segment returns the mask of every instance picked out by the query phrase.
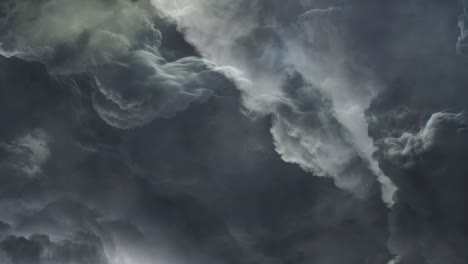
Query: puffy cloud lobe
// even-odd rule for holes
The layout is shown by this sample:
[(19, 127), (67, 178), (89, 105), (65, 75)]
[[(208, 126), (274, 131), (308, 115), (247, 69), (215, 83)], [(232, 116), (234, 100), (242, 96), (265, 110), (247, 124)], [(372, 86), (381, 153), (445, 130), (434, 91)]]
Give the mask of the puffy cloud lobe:
[(449, 144), (448, 140), (455, 136), (450, 134), (457, 133), (464, 133), (468, 127), (468, 123), (464, 113), (452, 114), (453, 113), (440, 112), (432, 115), (423, 129), (416, 134), (405, 132), (398, 138), (388, 138), (384, 139), (382, 149), (385, 149), (385, 159), (396, 161), (397, 164), (403, 164), (404, 167), (411, 167), (419, 156), (426, 152), (431, 151), (431, 149), (441, 145), (446, 146)]
[(228, 82), (220, 73), (216, 72), (214, 65), (195, 57), (187, 57), (171, 62), (164, 61), (155, 50), (138, 50), (130, 53), (127, 58), (116, 63), (100, 67), (96, 72), (95, 77), (98, 88), (93, 97), (94, 106), (98, 113), (107, 123), (120, 128), (129, 128), (143, 125), (158, 117), (171, 118), (179, 111), (184, 110), (193, 102), (201, 102), (209, 98), (217, 88), (225, 86)]
[(305, 83), (301, 85), (296, 82), (295, 90), (288, 94), (295, 103), (292, 107), (287, 105), (278, 107), (274, 114), (271, 131), (277, 151), (286, 162), (296, 163), (306, 170), (311, 172), (315, 175), (332, 177), (338, 187), (349, 191), (362, 198), (369, 196), (373, 191), (375, 179), (372, 173), (367, 167), (366, 161), (361, 158), (352, 145), (350, 135), (346, 128), (342, 126), (334, 116), (331, 103), (319, 90)]

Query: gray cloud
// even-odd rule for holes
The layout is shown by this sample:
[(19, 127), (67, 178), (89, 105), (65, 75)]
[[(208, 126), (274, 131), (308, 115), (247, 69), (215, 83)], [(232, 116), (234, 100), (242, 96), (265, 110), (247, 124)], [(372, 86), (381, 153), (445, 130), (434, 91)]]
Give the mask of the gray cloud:
[(454, 130), (459, 133), (463, 133), (468, 124), (463, 113), (455, 114), (441, 112), (443, 113), (436, 113), (432, 115), (423, 129), (416, 134), (406, 132), (397, 138), (388, 138), (383, 140), (386, 149), (385, 152), (385, 159), (390, 160), (394, 160), (399, 164), (403, 164), (404, 167), (411, 167), (419, 156), (435, 147), (439, 144), (445, 144), (447, 139), (445, 137), (446, 133), (450, 133), (450, 130)]
[(104, 264), (109, 263), (102, 249), (102, 245), (99, 239), (90, 234), (83, 233), (79, 233), (71, 240), (66, 240), (55, 242), (51, 241), (47, 235), (33, 235), (27, 238), (21, 237), (9, 236), (0, 242), (0, 246), (2, 253), (0, 256), (3, 256), (2, 263), (21, 264), (34, 264), (39, 263), (44, 264), (67, 263), (81, 263)]
[(16, 57), (31, 61), (39, 61), (45, 64), (52, 74), (69, 74), (87, 72), (94, 74), (97, 81), (94, 105), (101, 117), (110, 125), (125, 129), (143, 125), (158, 117), (172, 117), (176, 112), (187, 109), (192, 102), (206, 100), (217, 86), (224, 85), (216, 82), (223, 78), (214, 69), (214, 65), (199, 57), (189, 57), (168, 63), (160, 54), (158, 48), (161, 44), (162, 37), (150, 14), (135, 4), (125, 0), (107, 1), (98, 1), (90, 0), (79, 3), (67, 0), (34, 2), (34, 1), (11, 1), (2, 4), (4, 11), (7, 15), (2, 18), (2, 38), (0, 38), (4, 55)]
[[(80, 71), (87, 71), (91, 67), (107, 64), (126, 54), (131, 49), (146, 44), (158, 45), (161, 40), (160, 34), (152, 22), (148, 13), (127, 1), (91, 1), (79, 2), (66, 0), (54, 1), (38, 1), (16, 0), (6, 2), (2, 4), (4, 11), (7, 15), (2, 18), (2, 47), (5, 52), (27, 60), (40, 61), (46, 64), (51, 72), (58, 73), (66, 73)], [(141, 42), (148, 39), (148, 42)]]
[[(277, 151), (285, 161), (299, 164), (303, 168), (317, 175), (332, 177), (339, 186), (363, 197), (374, 187), (372, 182), (376, 177), (382, 184), (383, 200), (391, 205), (395, 187), (379, 168), (377, 163), (372, 157), (373, 148), (371, 139), (367, 137), (364, 111), (379, 88), (378, 82), (369, 74), (370, 70), (355, 64), (355, 58), (350, 56), (351, 51), (345, 48), (351, 28), (345, 28), (346, 11), (340, 8), (316, 9), (306, 9), (314, 4), (302, 3), (294, 3), (298, 10), (307, 10), (299, 13), (293, 23), (286, 26), (274, 17), (268, 17), (283, 12), (290, 12), (295, 9), (282, 10), (273, 4), (258, 1), (253, 4), (256, 8), (244, 9), (247, 3), (239, 0), (225, 8), (226, 3), (213, 3), (209, 1), (181, 2), (165, 5), (157, 1), (153, 1), (156, 7), (177, 21), (181, 29), (187, 32), (187, 38), (198, 47), (205, 56), (219, 64), (237, 67), (252, 84), (239, 83), (243, 95), (246, 108), (254, 114), (263, 115), (273, 114), (275, 120), (271, 131), (273, 135)], [(293, 92), (283, 90), (283, 81), (291, 71), (297, 71), (305, 80), (305, 85), (290, 88)], [(260, 10), (266, 6), (273, 7), (272, 14), (264, 15)], [(278, 110), (289, 106), (282, 106), (284, 102), (292, 108), (288, 113)], [(303, 106), (307, 107), (318, 104), (322, 105), (314, 109), (300, 110)], [(213, 9), (203, 7), (207, 5), (213, 6)], [(236, 26), (238, 22), (247, 25)], [(216, 12), (217, 8), (224, 12)], [(291, 17), (294, 13), (285, 15)], [(348, 72), (348, 67), (354, 71)]]
[(157, 117), (163, 117), (168, 118), (174, 116), (176, 112), (187, 109), (193, 102), (202, 102), (211, 96), (217, 88), (221, 87), (229, 82), (220, 73), (216, 72), (214, 65), (196, 57), (188, 57), (172, 62), (167, 62), (154, 50), (140, 50), (131, 53), (125, 59), (107, 66), (101, 67), (96, 73), (97, 92), (93, 96), (94, 107), (99, 114), (107, 123), (120, 128), (129, 128), (145, 124)]
[[(465, 220), (466, 216), (461, 209), (466, 200), (459, 190), (460, 186), (465, 186), (464, 174), (466, 169), (461, 160), (465, 151), (466, 103), (458, 98), (465, 96), (466, 64), (464, 60), (457, 58), (454, 49), (454, 41), (459, 33), (454, 26), (460, 8), (454, 3), (434, 3), (434, 6), (419, 7), (401, 15), (400, 19), (404, 25), (395, 29), (402, 31), (402, 27), (406, 28), (404, 37), (390, 48), (392, 54), (400, 54), (404, 59), (399, 62), (400, 67), (388, 67), (389, 71), (386, 75), (388, 83), (388, 89), (373, 101), (368, 111), (369, 133), (374, 139), (378, 148), (376, 156), (386, 174), (390, 176), (399, 189), (396, 195), (396, 202), (389, 215), (390, 231), (389, 247), (392, 252), (400, 256), (397, 263), (466, 263), (466, 256), (461, 249), (466, 247)], [(415, 47), (423, 41), (410, 36), (428, 26), (433, 24), (433, 31), (425, 38), (434, 40), (420, 51)], [(439, 64), (431, 63), (437, 56)], [(407, 46), (415, 45), (414, 49), (402, 48)], [(417, 21), (413, 20), (415, 16), (422, 18)]]
[(48, 145), (48, 137), (45, 131), (40, 130), (36, 130), (15, 140), (10, 143), (4, 143), (0, 144), (0, 148), (7, 152), (9, 158), (0, 165), (1, 168), (6, 166), (20, 171), (28, 176), (36, 176), (41, 174), (41, 165), (46, 162), (50, 155), (50, 151)]
[(2, 238), (0, 245), (1, 256), (5, 259), (6, 263), (18, 264), (41, 263), (47, 264), (60, 263), (88, 263), (105, 264), (110, 263), (108, 257), (108, 246), (103, 239), (104, 231), (100, 230), (94, 212), (75, 202), (65, 201), (49, 203), (43, 208), (36, 211), (33, 209), (26, 215), (20, 215), (18, 220), (7, 232)]
[(456, 55), (455, 43), (460, 34), (456, 19), (462, 10), (455, 1), (395, 1), (380, 3), (370, 0), (335, 1), (313, 0), (282, 1), (278, 0), (234, 1), (193, 0), (159, 1), (89, 0), (78, 2), (69, 0), (43, 1), (10, 0), (0, 3), (0, 38), (2, 53), (0, 63), (0, 262), (10, 264), (94, 263), (99, 264), (210, 263), (312, 263), (439, 264), (467, 262), (466, 205), (466, 93), (468, 60)]
[(467, 52), (467, 44), (466, 44), (468, 37), (468, 31), (467, 27), (468, 17), (468, 3), (465, 1), (460, 1), (463, 6), (464, 11), (462, 15), (459, 18), (458, 24), (460, 29), (460, 35), (457, 44), (457, 50), (458, 54), (463, 55), (465, 56)]
[(432, 115), (423, 128), (417, 133), (404, 133), (399, 137), (382, 139), (379, 150), (380, 160), (384, 161), (384, 168), (389, 171), (401, 190), (398, 191), (398, 201), (390, 216), (391, 233), (390, 244), (392, 251), (401, 257), (401, 263), (443, 263), (447, 261), (454, 263), (466, 261), (467, 256), (460, 249), (465, 247), (467, 243), (463, 229), (466, 214), (457, 212), (465, 199), (463, 195), (458, 195), (458, 188), (465, 183), (463, 176), (465, 169), (459, 160), (464, 154), (467, 121), (464, 114), (438, 113)]

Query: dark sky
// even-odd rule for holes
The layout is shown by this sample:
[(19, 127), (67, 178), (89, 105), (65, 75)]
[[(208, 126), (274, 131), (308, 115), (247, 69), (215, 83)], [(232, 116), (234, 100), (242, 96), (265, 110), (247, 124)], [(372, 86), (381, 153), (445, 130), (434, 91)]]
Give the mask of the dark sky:
[(0, 264), (464, 264), (468, 263), (468, 115), (468, 2), (464, 1), (420, 0), (290, 0), (4, 0), (0, 2)]

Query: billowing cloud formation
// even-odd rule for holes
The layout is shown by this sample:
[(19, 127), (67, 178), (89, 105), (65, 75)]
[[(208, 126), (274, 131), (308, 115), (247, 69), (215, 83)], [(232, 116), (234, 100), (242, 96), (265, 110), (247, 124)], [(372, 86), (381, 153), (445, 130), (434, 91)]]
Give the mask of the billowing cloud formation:
[(386, 160), (396, 160), (398, 164), (403, 164), (404, 167), (412, 167), (416, 161), (415, 159), (424, 153), (430, 151), (442, 142), (447, 143), (446, 141), (449, 137), (446, 133), (464, 133), (464, 130), (468, 128), (468, 124), (465, 116), (461, 113), (457, 114), (445, 113), (434, 113), (431, 117), (423, 129), (415, 135), (407, 132), (403, 133), (399, 138), (389, 138), (384, 140), (384, 143), (387, 149), (385, 156)]
[[(416, 9), (400, 17), (402, 24), (411, 26), (404, 31), (406, 36), (388, 48), (391, 55), (400, 54), (400, 68), (386, 67), (390, 71), (384, 74), (388, 84), (388, 89), (373, 101), (368, 111), (369, 133), (374, 139), (378, 148), (376, 155), (382, 168), (398, 187), (397, 200), (389, 215), (390, 232), (389, 247), (394, 254), (399, 255), (397, 263), (437, 264), (442, 263), (463, 263), (467, 261), (467, 256), (461, 248), (465, 248), (467, 244), (466, 225), (466, 215), (462, 208), (466, 201), (466, 197), (460, 189), (466, 187), (466, 167), (462, 161), (466, 151), (466, 132), (467, 120), (465, 112), (468, 106), (461, 98), (467, 95), (465, 90), (467, 62), (454, 52), (454, 43), (449, 40), (454, 39), (460, 34), (453, 26), (460, 9), (456, 3), (438, 3), (431, 7)], [(427, 27), (428, 23), (434, 26), (432, 32), (425, 37), (434, 41), (423, 50), (419, 50), (421, 42), (428, 43), (410, 36)], [(436, 56), (440, 64), (432, 64)], [(414, 17), (420, 17), (419, 21), (413, 21)], [(402, 52), (409, 58), (404, 59)], [(438, 41), (441, 36), (444, 41)]]
[[(271, 130), (275, 142), (276, 150), (285, 161), (298, 164), (304, 169), (318, 176), (329, 176), (333, 178), (338, 187), (351, 191), (359, 197), (366, 197), (372, 191), (375, 179), (371, 171), (367, 167), (366, 161), (357, 153), (352, 144), (351, 135), (347, 129), (341, 125), (334, 115), (331, 103), (320, 92), (309, 85), (299, 83), (298, 87), (289, 87), (296, 90), (287, 95), (296, 103), (291, 106), (279, 106), (275, 113)], [(291, 85), (298, 85), (297, 80), (291, 80)]]
[(379, 2), (372, 0), (329, 1), (325, 0), (270, 0), (174, 0), (88, 0), (79, 2), (68, 0), (43, 1), (9, 0), (0, 3), (0, 41), (2, 48), (0, 64), (0, 262), (8, 264), (188, 264), (289, 263), (300, 264), (432, 264), (467, 263), (466, 166), (466, 94), (468, 59), (456, 55), (455, 43), (460, 34), (457, 19), (462, 10), (456, 1), (402, 0)]
[(4, 55), (16, 57), (31, 61), (39, 61), (45, 64), (50, 72), (56, 74), (72, 74), (87, 72), (96, 76), (97, 88), (94, 103), (96, 110), (108, 124), (124, 129), (146, 124), (157, 117), (171, 117), (178, 111), (185, 110), (192, 102), (205, 100), (217, 86), (223, 85), (221, 73), (215, 71), (212, 64), (198, 57), (183, 58), (173, 62), (168, 62), (160, 55), (158, 48), (161, 44), (162, 37), (149, 13), (130, 1), (121, 0), (109, 1), (88, 0), (80, 3), (68, 0), (46, 1), (11, 0), (2, 4), (2, 10), (6, 15), (1, 18), (0, 41)]
[(2, 36), (0, 40), (4, 52), (29, 60), (40, 61), (46, 64), (51, 72), (58, 73), (66, 73), (82, 71), (87, 71), (90, 67), (97, 66), (113, 62), (118, 58), (125, 55), (131, 49), (147, 44), (158, 45), (162, 39), (160, 33), (155, 27), (148, 13), (127, 1), (116, 0), (110, 1), (101, 0), (97, 1), (89, 0), (79, 2), (67, 0), (53, 1), (41, 1), (16, 0), (2, 2), (2, 10), (5, 15), (1, 20), (1, 28)]
[[(276, 154), (271, 140), (269, 119), (260, 118), (254, 121), (240, 113), (241, 101), (233, 86), (219, 98), (213, 97), (170, 119), (164, 119), (130, 130), (120, 130), (108, 125), (93, 111), (93, 83), (88, 76), (66, 77), (48, 75), (43, 65), (2, 58), (0, 62), (6, 73), (24, 71), (25, 75), (6, 74), (1, 76), (5, 83), (15, 83), (1, 90), (9, 95), (8, 100), (13, 100), (23, 107), (10, 108), (4, 96), (0, 98), (3, 117), (16, 116), (18, 121), (3, 131), (2, 141), (10, 144), (39, 127), (48, 136), (49, 158), (39, 166), (43, 174), (39, 177), (24, 177), (21, 171), (13, 170), (11, 174), (1, 173), (2, 184), (0, 204), (0, 221), (6, 223), (1, 242), (10, 236), (11, 251), (3, 250), (1, 254), (7, 261), (23, 261), (14, 257), (20, 241), (34, 242), (37, 233), (41, 237), (48, 236), (51, 242), (36, 245), (39, 249), (23, 257), (38, 260), (36, 251), (45, 252), (50, 246), (58, 253), (40, 260), (60, 260), (95, 260), (104, 254), (109, 263), (127, 264), (180, 263), (261, 263), (266, 261), (281, 262), (295, 260), (299, 263), (305, 263), (312, 258), (322, 262), (341, 263), (346, 260), (356, 264), (370, 258), (377, 263), (385, 263), (390, 257), (386, 248), (385, 219), (380, 216), (385, 209), (380, 200), (360, 200), (338, 189), (328, 180), (308, 176), (295, 166), (283, 162)], [(83, 232), (97, 238), (92, 241), (85, 241), (76, 236), (77, 232)], [(33, 109), (34, 115), (21, 115), (26, 109)], [(8, 164), (10, 155), (1, 155), (4, 164)], [(22, 91), (34, 93), (34, 97), (24, 97)], [(342, 255), (330, 254), (338, 250)], [(83, 246), (90, 250), (83, 253)]]
[(93, 98), (95, 108), (101, 117), (111, 125), (122, 128), (129, 128), (147, 123), (157, 117), (172, 117), (177, 112), (188, 108), (192, 102), (205, 100), (210, 97), (217, 87), (228, 84), (227, 79), (223, 79), (221, 73), (215, 72), (215, 66), (205, 61), (195, 57), (189, 57), (162, 64), (162, 59), (155, 50), (140, 50), (133, 52), (126, 58), (113, 64), (101, 67), (96, 73), (97, 91)]
[[(265, 115), (272, 114), (274, 119), (272, 131), (277, 151), (285, 161), (295, 163), (318, 176), (328, 176), (333, 178), (338, 186), (354, 193), (360, 197), (364, 197), (371, 193), (376, 179), (382, 183), (382, 195), (387, 204), (391, 204), (395, 187), (379, 168), (377, 163), (372, 157), (373, 148), (371, 139), (367, 136), (364, 112), (373, 96), (379, 89), (379, 84), (369, 75), (370, 70), (357, 64), (346, 45), (354, 29), (346, 26), (346, 16), (353, 11), (335, 7), (307, 10), (308, 3), (293, 3), (291, 8), (282, 10), (277, 4), (258, 1), (237, 1), (231, 2), (195, 1), (164, 4), (156, 0), (152, 2), (166, 14), (175, 18), (181, 29), (187, 33), (188, 40), (194, 43), (206, 57), (220, 64), (234, 66), (244, 72), (245, 78), (252, 80), (252, 85), (239, 84), (244, 97), (245, 107), (254, 114)], [(289, 78), (291, 71), (304, 81), (284, 85), (284, 79)], [(267, 6), (273, 11), (267, 15), (263, 14)], [(280, 19), (287, 16), (290, 22)], [(235, 23), (245, 23), (242, 26)]]
[[(462, 174), (461, 166), (440, 164), (432, 154), (450, 138), (440, 137), (440, 131), (463, 133), (463, 114), (435, 114), (429, 123), (420, 126), (421, 120), (428, 121), (432, 113), (450, 109), (463, 110), (467, 106), (460, 98), (464, 97), (463, 87), (466, 82), (466, 63), (455, 58), (453, 39), (459, 34), (454, 26), (459, 8), (456, 3), (434, 3), (423, 5), (415, 1), (404, 3), (399, 1), (376, 7), (368, 1), (353, 1), (339, 8), (329, 8), (318, 1), (293, 2), (288, 8), (275, 6), (275, 1), (256, 1), (261, 10), (268, 5), (270, 12), (253, 20), (258, 9), (250, 8), (246, 15), (249, 25), (229, 35), (229, 18), (240, 16), (234, 4), (221, 15), (203, 6), (217, 4), (212, 1), (199, 1), (187, 3), (178, 1), (179, 5), (160, 7), (167, 13), (172, 15), (191, 41), (209, 58), (218, 63), (236, 66), (254, 83), (255, 88), (243, 88), (245, 105), (254, 112), (274, 115), (273, 136), (278, 130), (277, 148), (285, 160), (312, 167), (311, 171), (320, 172), (323, 167), (312, 165), (315, 155), (308, 149), (318, 137), (312, 131), (320, 131), (319, 136), (327, 134), (310, 126), (313, 122), (305, 121), (309, 115), (297, 110), (306, 107), (317, 106), (316, 114), (331, 108), (331, 115), (322, 120), (338, 120), (327, 123), (340, 124), (345, 136), (338, 134), (332, 142), (339, 145), (328, 156), (336, 157), (350, 146), (355, 153), (347, 157), (361, 157), (368, 162), (364, 167), (369, 169), (389, 187), (391, 195), (395, 190), (388, 178), (382, 177), (385, 173), (402, 190), (397, 192), (396, 208), (391, 212), (392, 251), (402, 256), (392, 261), (402, 263), (443, 263), (443, 259), (452, 263), (464, 263), (464, 256), (439, 244), (436, 247), (431, 237), (434, 229), (447, 230), (437, 217), (430, 214), (436, 210), (430, 205), (440, 198), (424, 200), (417, 193), (426, 193), (426, 188), (418, 186), (428, 181), (428, 190), (434, 184), (424, 178), (432, 172), (403, 172), (430, 157), (432, 163), (442, 171), (449, 167)], [(280, 73), (285, 67), (287, 73), (299, 72), (310, 86), (319, 90), (325, 100), (308, 100), (307, 93), (296, 87), (295, 92), (302, 91), (296, 98), (286, 89)], [(370, 134), (376, 142), (377, 148), (372, 147), (372, 141), (366, 136), (367, 130), (363, 115), (372, 98), (382, 90), (387, 90), (372, 106), (366, 121), (370, 123)], [(464, 228), (457, 226), (451, 232), (439, 231), (459, 249), (465, 241), (453, 232), (463, 233)], [(202, 28), (191, 22), (198, 18), (201, 9), (212, 29), (201, 35)], [(464, 19), (463, 15), (460, 20), (461, 35), (458, 47), (459, 53), (463, 53)], [(456, 156), (462, 144), (450, 145), (445, 151)], [(286, 109), (295, 114), (278, 116), (277, 108)], [(374, 150), (383, 168), (383, 173), (372, 156)], [(420, 230), (417, 236), (412, 233), (403, 237), (408, 230)], [(289, 22), (295, 23), (294, 17), (300, 17), (295, 26), (285, 26)], [(215, 34), (219, 42), (208, 41)], [(231, 46), (232, 52), (218, 52)], [(216, 32), (227, 32), (228, 36), (216, 35)], [(427, 222), (433, 223), (425, 229), (416, 226), (427, 226)], [(244, 39), (232, 44), (232, 39)], [(440, 192), (450, 192), (451, 186)], [(330, 128), (319, 123), (319, 128)], [(421, 32), (426, 32), (423, 37), (418, 37)], [(434, 246), (422, 248), (421, 244)], [(341, 130), (335, 128), (332, 135)], [(421, 167), (430, 166), (425, 162)], [(444, 210), (440, 215), (449, 214)], [(461, 186), (466, 186), (454, 178)], [(333, 169), (341, 167), (334, 164)]]
[(392, 251), (400, 256), (402, 263), (426, 263), (435, 264), (448, 262), (453, 263), (461, 263), (467, 260), (467, 256), (462, 250), (468, 243), (464, 232), (466, 220), (466, 213), (459, 213), (462, 205), (467, 201), (460, 188), (466, 184), (465, 176), (466, 170), (461, 160), (464, 155), (466, 142), (467, 117), (462, 113), (435, 113), (429, 119), (425, 125), (419, 132), (413, 133), (405, 132), (399, 136), (386, 138), (379, 141), (379, 158), (383, 163), (386, 170), (392, 172), (392, 179), (399, 185), (398, 200), (390, 215), (390, 223), (392, 232), (389, 244)]

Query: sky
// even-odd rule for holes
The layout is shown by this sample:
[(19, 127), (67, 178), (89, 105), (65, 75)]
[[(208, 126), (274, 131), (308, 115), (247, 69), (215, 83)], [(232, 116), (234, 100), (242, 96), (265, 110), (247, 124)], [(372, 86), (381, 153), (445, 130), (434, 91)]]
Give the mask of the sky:
[(468, 264), (468, 177), (468, 100), (468, 0), (459, 0), (152, 0), (4, 0), (0, 2), (0, 264)]

